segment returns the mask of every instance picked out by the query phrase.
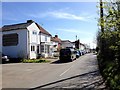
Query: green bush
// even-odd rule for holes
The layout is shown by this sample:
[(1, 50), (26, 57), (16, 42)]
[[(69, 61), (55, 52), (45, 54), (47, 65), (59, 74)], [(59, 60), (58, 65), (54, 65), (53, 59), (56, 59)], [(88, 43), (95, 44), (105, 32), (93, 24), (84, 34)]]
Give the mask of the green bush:
[(49, 60), (41, 59), (28, 59), (30, 60), (25, 59), (21, 62), (26, 63), (44, 63), (51, 62)]
[(109, 89), (116, 90), (120, 90), (120, 42), (119, 44), (120, 40), (120, 37), (118, 37), (120, 34), (120, 32), (116, 31), (111, 31), (113, 32), (107, 31), (106, 30), (102, 36), (99, 36), (99, 40), (104, 40), (104, 43), (99, 42), (99, 45), (102, 44), (103, 44), (104, 47), (101, 48), (101, 45), (100, 48), (100, 50), (97, 57), (98, 59), (98, 61), (101, 73), (106, 81), (107, 81), (107, 85), (111, 88)]
[(97, 55), (100, 71), (102, 75), (107, 82), (107, 84), (110, 88), (110, 90), (120, 90), (120, 9), (115, 7), (120, 7), (120, 1), (118, 0), (113, 1), (115, 2), (111, 1), (110, 3), (105, 2), (107, 3), (102, 3), (102, 2), (99, 4), (104, 6), (107, 8), (101, 7), (100, 8), (101, 10), (104, 9), (103, 12), (100, 12), (101, 17), (100, 18), (98, 24), (99, 25), (101, 26), (101, 31), (98, 32), (97, 39), (97, 44), (99, 49), (98, 56)]

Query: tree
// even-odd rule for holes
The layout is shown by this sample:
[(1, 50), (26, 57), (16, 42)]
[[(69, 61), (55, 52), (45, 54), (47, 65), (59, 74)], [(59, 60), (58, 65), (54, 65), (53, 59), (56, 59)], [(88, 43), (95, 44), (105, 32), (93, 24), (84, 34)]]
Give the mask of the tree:
[(101, 26), (100, 30), (102, 30), (98, 32), (97, 39), (97, 44), (99, 48), (100, 51), (98, 55), (99, 67), (100, 65), (102, 75), (104, 76), (107, 81), (107, 82), (111, 89), (116, 90), (120, 90), (120, 80), (119, 82), (120, 78), (120, 2), (119, 0), (108, 2), (104, 2), (103, 4), (102, 0), (100, 0), (100, 20), (99, 25)]

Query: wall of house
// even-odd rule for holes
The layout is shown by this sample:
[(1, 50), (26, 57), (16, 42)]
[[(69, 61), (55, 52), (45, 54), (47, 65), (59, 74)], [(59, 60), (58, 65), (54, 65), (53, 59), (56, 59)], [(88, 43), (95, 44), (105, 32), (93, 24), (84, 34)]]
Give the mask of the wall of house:
[(86, 48), (82, 45), (80, 45), (80, 50), (84, 50)]
[(55, 56), (53, 55), (57, 52), (58, 46), (58, 42), (51, 41), (50, 51), (50, 55), (53, 56)]
[(27, 46), (27, 30), (25, 29), (21, 30), (15, 30), (3, 32), (3, 36), (4, 34), (8, 34), (17, 33), (18, 35), (18, 44), (15, 46), (2, 46), (3, 55), (4, 54), (10, 56), (11, 58), (15, 58), (22, 57), (20, 58), (25, 57), (26, 59), (27, 55), (27, 48), (26, 50)]
[[(37, 27), (35, 23), (32, 23), (31, 25), (27, 27), (27, 28), (29, 32), (29, 41), (28, 39), (29, 43), (28, 41), (29, 45), (28, 44), (29, 48), (29, 50), (30, 54), (29, 52), (30, 57), (29, 55), (30, 59), (36, 59), (37, 55), (37, 47), (39, 44), (39, 50), (40, 48), (40, 31), (38, 27)], [(34, 46), (35, 47), (34, 50), (31, 50), (31, 46)]]
[(41, 33), (41, 42), (50, 42), (50, 39), (51, 37), (45, 34)]
[[(44, 57), (49, 57), (51, 50), (50, 52), (51, 48), (50, 50), (51, 43), (51, 39), (50, 41), (51, 37), (51, 36), (41, 33), (41, 41), (42, 45), (44, 45), (44, 52), (41, 53)], [(49, 47), (49, 52), (48, 54), (48, 50), (47, 48)], [(45, 52), (46, 50), (47, 50), (47, 52)]]

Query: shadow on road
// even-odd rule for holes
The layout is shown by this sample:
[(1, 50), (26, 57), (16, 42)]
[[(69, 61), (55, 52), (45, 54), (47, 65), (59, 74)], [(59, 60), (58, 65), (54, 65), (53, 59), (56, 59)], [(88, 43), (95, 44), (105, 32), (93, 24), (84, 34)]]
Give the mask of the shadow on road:
[(67, 62), (62, 62), (59, 60), (53, 62), (50, 64), (60, 64), (69, 63), (71, 62), (65, 61)]
[[(77, 78), (78, 77), (82, 78), (83, 77), (89, 77), (89, 74), (93, 76), (92, 77), (98, 76), (99, 72), (97, 69), (96, 71), (94, 71), (86, 73), (79, 75), (78, 75), (71, 77), (63, 79), (53, 82), (43, 85), (33, 88), (28, 89), (30, 90), (34, 90), (38, 89), (37, 90), (42, 88), (46, 88), (44, 87), (49, 86), (55, 84), (62, 83), (64, 81)], [(78, 89), (84, 89), (87, 90), (85, 89), (89, 90), (87, 89), (93, 90), (94, 89), (95, 90), (95, 87), (103, 84), (104, 83), (102, 79), (98, 79), (98, 80), (91, 82), (88, 84), (84, 85)], [(61, 88), (63, 87), (56, 86), (51, 88), (53, 88), (53, 89), (57, 87), (57, 88)], [(101, 89), (103, 90), (107, 90), (105, 89), (107, 87), (105, 87), (103, 88)], [(93, 85), (94, 85), (94, 87), (89, 87)], [(79, 85), (81, 84), (83, 83), (79, 83)], [(76, 88), (78, 88), (77, 86)]]

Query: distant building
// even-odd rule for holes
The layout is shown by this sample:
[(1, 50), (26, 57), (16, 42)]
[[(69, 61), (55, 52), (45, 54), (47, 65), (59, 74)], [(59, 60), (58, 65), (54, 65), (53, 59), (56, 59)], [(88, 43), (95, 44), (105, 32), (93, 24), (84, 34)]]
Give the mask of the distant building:
[(75, 44), (75, 48), (79, 50), (85, 50), (85, 45), (81, 43), (80, 44), (80, 40), (75, 40), (77, 41), (73, 42)]
[(75, 44), (68, 40), (62, 40), (62, 48), (75, 48)]

